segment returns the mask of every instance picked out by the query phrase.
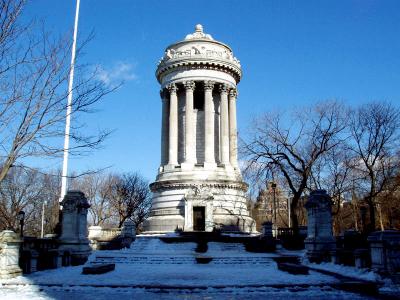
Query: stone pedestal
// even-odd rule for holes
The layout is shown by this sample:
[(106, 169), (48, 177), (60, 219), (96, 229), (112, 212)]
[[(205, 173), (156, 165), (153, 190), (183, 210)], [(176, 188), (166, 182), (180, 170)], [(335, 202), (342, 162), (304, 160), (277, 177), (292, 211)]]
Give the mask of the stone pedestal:
[(38, 262), (39, 254), (36, 250), (30, 249), (32, 250), (24, 250), (22, 253), (21, 262), (21, 266), (23, 269), (23, 273), (31, 274), (37, 271), (37, 266)]
[(123, 224), (123, 225), (121, 233), (121, 237), (122, 241), (121, 242), (123, 247), (126, 248), (130, 248), (131, 243), (134, 242), (134, 241), (136, 237), (136, 227), (134, 222), (130, 220), (126, 220)]
[(102, 235), (102, 227), (100, 226), (89, 226), (88, 231), (88, 237), (91, 243), (93, 250), (97, 250), (95, 245), (97, 244), (95, 242), (100, 239), (101, 239)]
[(305, 240), (305, 247), (307, 251), (307, 257), (312, 262), (330, 261), (330, 252), (336, 248), (336, 244), (332, 230), (332, 217), (331, 210), (332, 202), (330, 197), (325, 190), (316, 190), (312, 191), (305, 206), (307, 210), (308, 222), (307, 233), (307, 237)]
[(0, 233), (0, 279), (8, 278), (12, 278), (17, 276), (22, 275), (22, 271), (19, 265), (19, 258), (20, 246), (22, 241), (15, 232), (9, 230), (5, 230)]
[(89, 246), (89, 240), (87, 236), (87, 213), (90, 206), (86, 198), (82, 192), (78, 191), (68, 191), (62, 202), (62, 222), (61, 235), (59, 239), (60, 244), (59, 249), (61, 251), (68, 251), (71, 256), (71, 265), (77, 265), (85, 263), (91, 252), (91, 248)]
[(360, 268), (367, 268), (369, 265), (369, 253), (368, 249), (356, 249), (354, 252), (355, 263), (355, 267)]
[(264, 222), (262, 225), (262, 236), (263, 238), (272, 239), (273, 237), (272, 226), (272, 222)]
[(394, 274), (400, 271), (400, 231), (390, 230), (386, 230), (372, 233), (368, 238), (371, 254), (371, 265), (372, 269), (380, 273), (385, 274)]

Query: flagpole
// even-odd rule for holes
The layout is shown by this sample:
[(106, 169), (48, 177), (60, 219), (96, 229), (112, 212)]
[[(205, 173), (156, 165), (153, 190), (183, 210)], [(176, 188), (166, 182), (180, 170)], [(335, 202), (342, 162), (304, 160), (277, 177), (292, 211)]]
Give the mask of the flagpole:
[(66, 118), (65, 137), (64, 141), (63, 158), (62, 181), (61, 186), (60, 203), (66, 194), (68, 185), (68, 164), (69, 148), (70, 126), (72, 106), (73, 84), (74, 72), (75, 62), (76, 48), (77, 34), (79, 14), (80, 0), (76, 0), (76, 9), (74, 27), (73, 39), (71, 59), (69, 78), (68, 91), (67, 107)]

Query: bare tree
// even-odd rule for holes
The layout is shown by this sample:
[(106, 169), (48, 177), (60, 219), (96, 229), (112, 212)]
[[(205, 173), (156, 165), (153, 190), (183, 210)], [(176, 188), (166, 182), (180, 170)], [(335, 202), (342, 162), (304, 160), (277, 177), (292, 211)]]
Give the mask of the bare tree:
[[(369, 208), (370, 226), (370, 230), (374, 230), (376, 226), (376, 218), (375, 209), (378, 209), (379, 216), (381, 216), (380, 206), (377, 207), (377, 197), (386, 189), (390, 178), (394, 178), (398, 171), (398, 160), (394, 152), (399, 150), (399, 141), (400, 109), (388, 103), (382, 102), (376, 102), (363, 105), (353, 110), (350, 115), (350, 130), (353, 144), (352, 149), (355, 155), (357, 164), (356, 163), (355, 170), (359, 178), (358, 185), (365, 197), (364, 198)], [(383, 231), (383, 224), (381, 221), (381, 228)]]
[(296, 211), (299, 201), (306, 191), (314, 167), (322, 157), (341, 143), (346, 125), (343, 106), (336, 102), (324, 102), (310, 108), (298, 111), (289, 119), (285, 118), (286, 114), (268, 114), (257, 120), (253, 129), (253, 137), (243, 145), (243, 152), (249, 161), (248, 168), (256, 171), (256, 176), (266, 178), (273, 178), (278, 174), (284, 178), (292, 195), (290, 207), (291, 221), (294, 231), (298, 233), (298, 220)]
[(387, 187), (383, 193), (378, 196), (378, 201), (381, 203), (383, 218), (382, 218), (386, 228), (396, 229), (399, 230), (400, 228), (400, 205), (399, 207), (400, 201), (400, 172), (395, 177), (390, 179), (388, 183)]
[(42, 188), (41, 186), (37, 184), (37, 177), (40, 175), (35, 171), (29, 171), (19, 168), (15, 168), (6, 179), (1, 182), (0, 187), (0, 228), (4, 229), (9, 228), (7, 229), (17, 230), (19, 226), (17, 216), (20, 211), (24, 210), (26, 214), (26, 223), (29, 223), (32, 219), (35, 206), (40, 205), (41, 200)]
[(76, 179), (73, 185), (74, 189), (81, 190), (87, 198), (90, 204), (89, 212), (90, 216), (89, 221), (92, 225), (100, 226), (111, 225), (114, 212), (110, 199), (113, 197), (113, 186), (117, 184), (119, 177), (111, 174), (93, 173), (95, 174), (88, 174)]
[[(0, 0), (0, 156), (0, 182), (5, 179), (11, 168), (20, 161), (28, 157), (56, 156), (62, 154), (63, 150), (62, 138), (64, 134), (66, 109), (68, 96), (67, 87), (70, 69), (70, 54), (71, 46), (70, 37), (55, 39), (40, 26), (33, 22), (24, 25), (21, 15), (26, 6), (24, 0)], [(75, 66), (76, 74), (76, 80), (73, 88), (74, 98), (72, 105), (72, 112), (74, 120), (74, 126), (71, 130), (71, 154), (78, 154), (95, 147), (108, 135), (105, 131), (92, 136), (85, 136), (80, 133), (81, 124), (77, 123), (77, 115), (83, 112), (89, 112), (91, 107), (95, 103), (111, 90), (98, 80), (95, 72), (89, 72), (87, 67), (76, 62)], [(77, 57), (80, 57), (81, 49), (77, 49)], [(79, 43), (84, 46), (86, 41)]]
[(353, 186), (354, 178), (352, 171), (355, 165), (354, 155), (349, 150), (347, 143), (342, 143), (331, 149), (323, 158), (318, 161), (312, 169), (310, 188), (325, 189), (332, 198), (333, 202), (332, 215), (333, 215), (334, 227), (336, 233), (340, 233), (342, 230), (342, 223), (341, 219), (343, 216), (341, 209), (345, 200), (350, 200), (350, 197)]
[(132, 174), (124, 174), (115, 180), (112, 185), (112, 195), (110, 199), (112, 207), (116, 211), (118, 218), (118, 227), (122, 226), (125, 220), (130, 219), (134, 221), (137, 227), (139, 226), (148, 215), (151, 205), (150, 196), (150, 192), (147, 181), (145, 181), (137, 172)]
[(48, 233), (52, 232), (58, 220), (58, 204), (57, 193), (54, 191), (59, 191), (59, 181), (56, 177), (41, 173), (37, 170), (28, 168), (12, 168), (12, 170), (0, 184), (0, 230), (8, 229), (17, 230), (19, 226), (17, 216), (20, 211), (25, 211), (25, 232), (30, 235), (38, 235), (41, 229), (42, 205), (45, 204), (45, 231)]

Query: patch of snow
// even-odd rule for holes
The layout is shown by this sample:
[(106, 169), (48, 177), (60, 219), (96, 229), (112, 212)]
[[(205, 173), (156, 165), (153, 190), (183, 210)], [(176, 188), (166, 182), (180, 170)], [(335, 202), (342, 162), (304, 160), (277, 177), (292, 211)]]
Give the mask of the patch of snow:
[(367, 269), (361, 269), (354, 267), (350, 266), (346, 266), (332, 263), (323, 263), (319, 264), (311, 263), (307, 263), (307, 265), (313, 268), (333, 272), (341, 275), (355, 278), (363, 280), (372, 281), (376, 282), (381, 280), (380, 276), (374, 272)]

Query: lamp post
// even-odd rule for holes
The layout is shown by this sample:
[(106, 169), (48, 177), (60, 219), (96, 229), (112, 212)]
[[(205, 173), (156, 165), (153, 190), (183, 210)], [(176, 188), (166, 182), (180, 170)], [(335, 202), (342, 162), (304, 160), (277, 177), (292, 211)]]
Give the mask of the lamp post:
[(47, 205), (47, 201), (45, 201), (47, 200), (43, 201), (42, 208), (42, 213), (41, 228), (41, 238), (44, 238), (44, 223), (45, 209), (45, 205)]
[(276, 221), (277, 223), (276, 212), (276, 186), (277, 186), (275, 182), (271, 182), (271, 187), (273, 191), (273, 228), (275, 238), (277, 235), (277, 226)]
[(25, 212), (21, 210), (21, 212), (20, 210), (18, 214), (18, 218), (20, 225), (20, 237), (23, 237), (23, 232), (24, 222), (25, 216)]
[(288, 196), (287, 201), (287, 208), (288, 222), (288, 226), (290, 229), (291, 225), (291, 216), (290, 203), (290, 199)]

